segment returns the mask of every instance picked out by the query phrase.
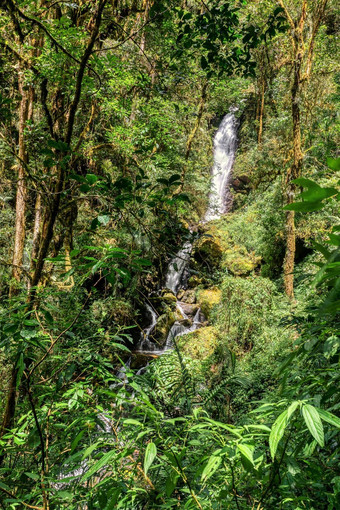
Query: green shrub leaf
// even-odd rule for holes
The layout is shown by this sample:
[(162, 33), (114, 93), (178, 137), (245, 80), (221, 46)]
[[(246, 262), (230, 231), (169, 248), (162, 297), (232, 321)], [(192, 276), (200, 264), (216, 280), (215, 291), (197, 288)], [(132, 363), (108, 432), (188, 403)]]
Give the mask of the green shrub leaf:
[(215, 472), (218, 468), (221, 463), (221, 457), (219, 456), (211, 455), (202, 473), (201, 478), (202, 481), (207, 481)]
[(144, 469), (145, 475), (146, 475), (155, 458), (157, 454), (157, 450), (156, 445), (152, 442), (150, 442), (147, 446), (146, 448), (144, 462)]
[(282, 412), (274, 423), (269, 437), (269, 444), (272, 458), (274, 460), (277, 449), (279, 442), (283, 435), (288, 423), (288, 408)]
[(323, 427), (320, 416), (316, 408), (306, 403), (302, 408), (302, 413), (306, 424), (310, 432), (314, 438), (320, 446), (324, 446), (324, 434)]

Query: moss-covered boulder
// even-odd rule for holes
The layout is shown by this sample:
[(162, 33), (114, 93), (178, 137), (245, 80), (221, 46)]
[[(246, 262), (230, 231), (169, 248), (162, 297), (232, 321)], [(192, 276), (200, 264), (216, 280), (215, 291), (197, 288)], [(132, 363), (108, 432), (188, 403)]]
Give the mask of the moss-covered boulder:
[(195, 275), (191, 275), (188, 281), (188, 288), (191, 289), (196, 287), (202, 283), (202, 279)]
[(189, 289), (185, 291), (181, 299), (182, 302), (190, 304), (194, 304), (196, 301), (196, 293), (194, 289)]
[(154, 330), (152, 334), (153, 339), (160, 345), (164, 344), (167, 338), (169, 332), (176, 319), (175, 313), (171, 311), (167, 312), (169, 313), (165, 313), (159, 316)]
[(167, 304), (172, 305), (170, 304), (176, 303), (176, 296), (171, 292), (165, 292), (162, 296), (162, 301), (166, 303)]
[(199, 263), (207, 264), (211, 267), (218, 267), (220, 263), (223, 253), (223, 249), (221, 241), (218, 236), (207, 233), (198, 239), (194, 246), (193, 253), (194, 259)]
[(217, 345), (218, 341), (218, 333), (216, 327), (211, 326), (200, 328), (186, 335), (181, 336), (177, 340), (177, 344), (181, 352), (192, 359), (201, 360), (207, 358), (213, 354)]
[(221, 264), (221, 267), (236, 276), (248, 275), (257, 267), (258, 267), (261, 261), (261, 257), (256, 256), (254, 252), (248, 252), (246, 248), (242, 246), (235, 245), (224, 252), (223, 257)]
[(214, 306), (215, 306), (220, 302), (221, 298), (221, 290), (216, 287), (214, 287), (207, 289), (202, 289), (198, 290), (197, 295), (197, 301), (205, 317), (209, 319), (212, 310)]

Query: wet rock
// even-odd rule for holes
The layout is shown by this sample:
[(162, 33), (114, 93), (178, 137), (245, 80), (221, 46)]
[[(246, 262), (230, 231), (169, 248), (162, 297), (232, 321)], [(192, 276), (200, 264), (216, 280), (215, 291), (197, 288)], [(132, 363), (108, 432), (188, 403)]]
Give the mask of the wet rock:
[[(202, 279), (195, 275), (193, 275), (189, 278), (188, 283), (188, 287), (191, 289), (196, 287), (202, 283)], [(181, 299), (180, 297), (179, 299)]]
[(205, 317), (209, 319), (212, 310), (214, 306), (215, 306), (220, 302), (221, 298), (221, 290), (215, 287), (208, 289), (203, 289), (198, 291), (197, 299), (200, 307)]
[(183, 311), (186, 315), (191, 316), (193, 317), (196, 313), (199, 308), (199, 306), (198, 304), (194, 304), (181, 302), (180, 304)]
[(154, 330), (151, 335), (152, 339), (156, 341), (159, 345), (163, 346), (166, 341), (169, 332), (176, 319), (174, 312), (168, 312), (170, 313), (165, 313), (159, 316)]
[(184, 295), (185, 294), (185, 290), (184, 289), (180, 289), (177, 294), (177, 300), (179, 300), (180, 301)]
[(134, 369), (138, 369), (146, 366), (150, 360), (158, 357), (158, 355), (150, 353), (145, 353), (137, 351), (133, 352), (132, 351), (131, 368)]
[(168, 291), (162, 295), (162, 300), (167, 304), (171, 304), (176, 303), (177, 300), (175, 295), (172, 292)]
[(181, 300), (183, 303), (194, 304), (196, 301), (196, 295), (195, 290), (191, 289), (189, 289), (185, 291), (183, 296)]
[(187, 318), (188, 319), (183, 319), (179, 321), (181, 325), (185, 326), (183, 327), (188, 327), (188, 328), (192, 326), (193, 323), (191, 319)]

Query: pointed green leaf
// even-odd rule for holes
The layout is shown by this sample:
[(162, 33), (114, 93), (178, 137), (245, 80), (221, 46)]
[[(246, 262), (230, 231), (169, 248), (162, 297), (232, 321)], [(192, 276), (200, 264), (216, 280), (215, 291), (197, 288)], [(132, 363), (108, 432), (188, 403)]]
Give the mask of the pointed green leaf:
[(111, 450), (103, 455), (93, 466), (91, 466), (89, 470), (83, 475), (82, 480), (83, 482), (99, 471), (106, 465), (107, 465), (112, 458), (113, 458), (116, 453), (115, 450)]
[(253, 447), (250, 445), (239, 443), (241, 444), (237, 444), (237, 447), (241, 454), (242, 455), (255, 467), (254, 463), (253, 454)]
[(283, 435), (288, 423), (288, 408), (282, 412), (274, 423), (270, 434), (269, 441), (270, 451), (273, 460), (275, 456), (279, 442)]
[(320, 201), (315, 201), (317, 202), (295, 202), (287, 205), (282, 209), (287, 210), (288, 210), (300, 212), (310, 212), (319, 210), (323, 208), (324, 204)]
[(318, 413), (321, 418), (321, 419), (334, 426), (340, 429), (340, 420), (338, 417), (331, 413), (327, 411), (317, 408)]
[(306, 424), (310, 432), (314, 438), (320, 446), (324, 446), (324, 434), (323, 427), (320, 416), (316, 408), (308, 404), (304, 404), (302, 408), (302, 414), (304, 418)]
[(145, 475), (146, 475), (155, 458), (157, 454), (157, 450), (156, 445), (152, 442), (150, 442), (147, 446), (146, 448), (144, 462), (144, 469)]
[(327, 158), (327, 164), (329, 168), (336, 171), (340, 170), (340, 158), (329, 158), (331, 157)]
[(221, 457), (213, 455), (211, 455), (202, 473), (201, 477), (201, 481), (207, 481), (215, 472), (218, 468), (221, 463)]

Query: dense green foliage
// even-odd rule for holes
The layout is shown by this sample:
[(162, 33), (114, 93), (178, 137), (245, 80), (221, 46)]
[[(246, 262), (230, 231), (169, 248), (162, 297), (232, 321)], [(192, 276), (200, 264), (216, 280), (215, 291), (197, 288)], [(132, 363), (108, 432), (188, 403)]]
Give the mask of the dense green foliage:
[[(334, 510), (340, 507), (339, 376), (340, 253), (338, 127), (339, 74), (336, 65), (339, 13), (336, 1), (270, 0), (259, 2), (212, 0), (133, 0), (54, 2), (31, 0), (5, 0), (0, 7), (0, 291), (0, 507), (5, 510), (32, 508), (39, 510), (183, 509)], [(238, 149), (229, 188), (229, 211), (218, 220), (202, 223), (209, 199), (214, 132), (232, 106), (239, 120)], [(194, 314), (200, 308), (204, 316), (198, 329), (175, 339), (173, 347), (157, 358), (135, 350), (150, 321), (148, 309), (151, 305), (158, 319), (152, 337), (162, 347), (175, 320), (191, 325), (192, 318), (177, 315), (176, 296), (164, 288), (168, 263), (187, 240), (194, 244), (183, 288), (177, 295)], [(293, 296), (284, 294), (289, 218), (294, 213)], [(298, 116), (294, 118), (297, 34), (299, 18), (304, 42), (300, 57), (304, 66), (298, 90)], [(300, 143), (302, 159), (300, 176), (292, 174)]]

